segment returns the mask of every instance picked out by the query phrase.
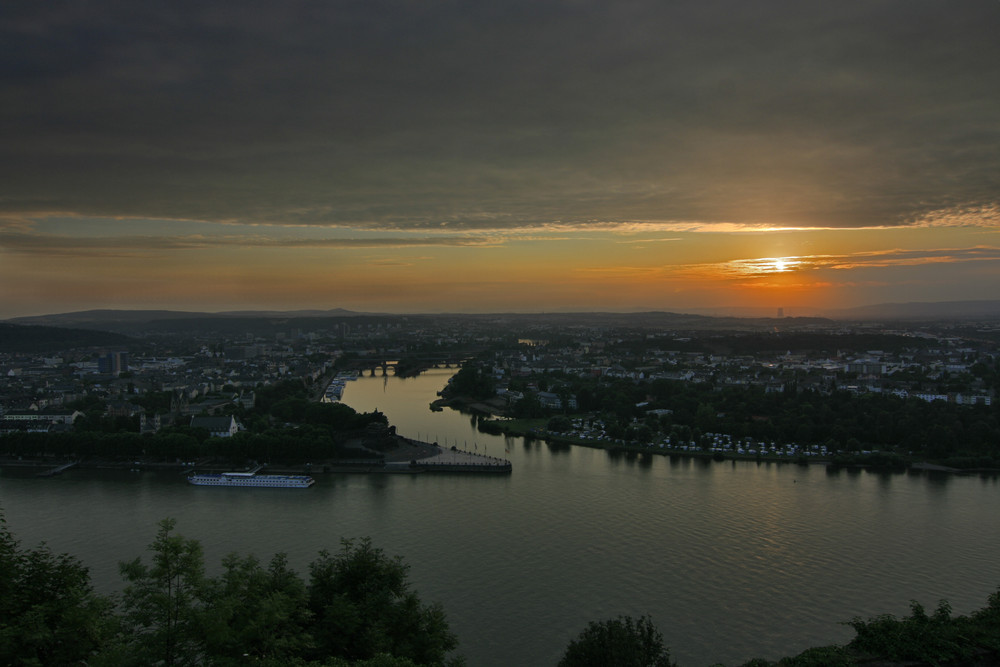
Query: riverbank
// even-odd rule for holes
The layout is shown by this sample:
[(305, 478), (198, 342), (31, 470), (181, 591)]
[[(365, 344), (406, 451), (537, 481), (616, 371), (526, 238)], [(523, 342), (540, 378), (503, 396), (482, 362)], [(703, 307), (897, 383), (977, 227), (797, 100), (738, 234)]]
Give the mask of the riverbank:
[(586, 439), (548, 431), (545, 427), (547, 419), (527, 419), (505, 418), (496, 404), (465, 397), (450, 397), (432, 402), (432, 409), (449, 408), (481, 418), (477, 425), (478, 430), (495, 435), (540, 439), (555, 445), (574, 445), (631, 455), (655, 455), (717, 461), (743, 461), (808, 465), (823, 465), (834, 468), (857, 468), (890, 471), (909, 471), (957, 474), (1000, 475), (1000, 468), (959, 468), (921, 460), (914, 460), (901, 455), (878, 452), (855, 453), (851, 452), (837, 452), (823, 456), (805, 450), (795, 454), (748, 453), (730, 450), (704, 450), (692, 445), (677, 447), (606, 440)]
[(257, 468), (272, 474), (311, 475), (345, 473), (380, 474), (419, 473), (509, 473), (513, 470), (510, 461), (476, 453), (462, 451), (455, 448), (447, 449), (435, 444), (397, 437), (395, 446), (369, 459), (332, 459), (315, 463), (251, 464), (213, 459), (168, 462), (146, 460), (114, 461), (102, 459), (79, 460), (48, 458), (0, 457), (0, 469), (17, 470), (28, 476), (47, 477), (57, 475), (70, 468), (89, 470), (118, 470), (171, 472), (186, 474), (195, 470), (207, 472), (247, 471)]

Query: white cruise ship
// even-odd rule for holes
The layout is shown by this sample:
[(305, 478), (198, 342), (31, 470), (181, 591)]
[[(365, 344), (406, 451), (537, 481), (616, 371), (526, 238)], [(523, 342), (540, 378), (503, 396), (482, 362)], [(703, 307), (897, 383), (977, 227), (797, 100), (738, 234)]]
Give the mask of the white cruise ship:
[(225, 472), (223, 473), (196, 473), (188, 476), (188, 482), (195, 485), (210, 486), (237, 487), (299, 488), (307, 488), (316, 482), (312, 477), (303, 475), (281, 475), (259, 474), (252, 472)]

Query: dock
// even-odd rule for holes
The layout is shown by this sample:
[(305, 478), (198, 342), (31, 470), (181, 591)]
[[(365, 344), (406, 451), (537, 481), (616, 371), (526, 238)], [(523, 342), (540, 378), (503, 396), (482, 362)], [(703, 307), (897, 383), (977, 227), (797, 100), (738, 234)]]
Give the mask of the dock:
[(66, 470), (78, 465), (80, 461), (75, 461), (66, 463), (56, 467), (36, 474), (37, 477), (50, 477), (58, 475)]

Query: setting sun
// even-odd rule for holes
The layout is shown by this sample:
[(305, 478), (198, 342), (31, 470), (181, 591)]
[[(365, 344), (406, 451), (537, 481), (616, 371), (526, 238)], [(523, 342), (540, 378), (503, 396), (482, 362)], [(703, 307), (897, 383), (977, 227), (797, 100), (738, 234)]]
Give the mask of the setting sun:
[(801, 259), (788, 257), (773, 258), (773, 264), (770, 271), (776, 273), (781, 273), (790, 272), (802, 267), (803, 263)]

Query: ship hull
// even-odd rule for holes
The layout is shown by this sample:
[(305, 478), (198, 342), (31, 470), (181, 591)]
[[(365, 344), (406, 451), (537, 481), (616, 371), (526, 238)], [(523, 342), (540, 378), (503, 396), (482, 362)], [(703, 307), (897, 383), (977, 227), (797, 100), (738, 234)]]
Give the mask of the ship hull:
[(220, 473), (214, 474), (206, 473), (190, 475), (187, 479), (190, 484), (201, 486), (239, 487), (256, 488), (307, 488), (314, 484), (315, 480), (311, 476), (293, 475), (261, 475), (246, 473)]

